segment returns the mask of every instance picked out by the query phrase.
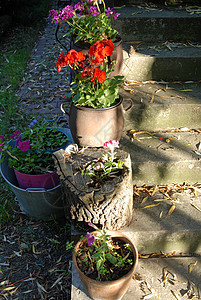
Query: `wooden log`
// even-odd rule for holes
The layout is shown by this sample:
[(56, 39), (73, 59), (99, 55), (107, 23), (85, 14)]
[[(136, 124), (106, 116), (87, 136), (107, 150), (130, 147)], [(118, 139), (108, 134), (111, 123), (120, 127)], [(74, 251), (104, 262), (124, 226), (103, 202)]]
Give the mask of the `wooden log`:
[(55, 163), (60, 180), (63, 193), (66, 215), (72, 222), (75, 226), (84, 229), (86, 224), (89, 222), (100, 225), (106, 229), (118, 230), (129, 225), (132, 219), (133, 205), (133, 197), (132, 172), (130, 154), (117, 148), (115, 157), (124, 162), (124, 168), (121, 175), (110, 180), (106, 180), (103, 184), (93, 187), (89, 185), (91, 178), (87, 175), (82, 176), (81, 170), (92, 161), (99, 159), (102, 155), (108, 151), (107, 149), (93, 148), (87, 148), (83, 153), (79, 153), (69, 156), (64, 159), (64, 150), (62, 149), (54, 153), (55, 157)]

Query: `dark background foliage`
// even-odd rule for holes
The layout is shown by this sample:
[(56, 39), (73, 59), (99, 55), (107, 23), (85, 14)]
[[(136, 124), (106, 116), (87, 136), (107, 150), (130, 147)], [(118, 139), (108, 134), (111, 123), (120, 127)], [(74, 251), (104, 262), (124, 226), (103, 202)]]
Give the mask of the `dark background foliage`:
[(49, 6), (52, 1), (50, 0), (0, 0), (0, 16), (4, 15), (8, 15), (12, 17), (13, 23), (15, 23), (27, 26), (33, 26), (32, 22), (37, 22), (47, 15), (47, 7)]

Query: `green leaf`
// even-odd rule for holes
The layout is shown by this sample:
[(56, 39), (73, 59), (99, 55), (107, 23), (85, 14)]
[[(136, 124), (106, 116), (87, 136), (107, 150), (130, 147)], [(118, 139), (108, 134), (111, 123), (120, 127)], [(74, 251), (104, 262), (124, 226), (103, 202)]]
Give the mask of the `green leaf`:
[(96, 266), (98, 272), (103, 266), (104, 262), (104, 260), (103, 259), (99, 259), (98, 261), (97, 259)]
[(113, 254), (107, 253), (106, 256), (107, 259), (110, 263), (115, 264), (118, 262), (117, 258), (112, 255)]

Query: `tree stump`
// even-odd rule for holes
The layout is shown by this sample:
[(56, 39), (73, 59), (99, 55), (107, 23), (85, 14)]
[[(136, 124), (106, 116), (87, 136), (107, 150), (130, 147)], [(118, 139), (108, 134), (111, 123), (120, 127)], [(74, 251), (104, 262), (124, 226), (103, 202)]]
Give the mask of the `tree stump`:
[(55, 157), (55, 163), (63, 192), (64, 204), (66, 215), (72, 222), (75, 226), (84, 229), (89, 221), (90, 223), (102, 225), (104, 229), (117, 230), (127, 226), (130, 224), (132, 218), (133, 206), (133, 197), (132, 172), (130, 154), (117, 148), (115, 157), (124, 162), (124, 167), (122, 175), (116, 177), (111, 180), (107, 180), (101, 185), (93, 187), (88, 186), (91, 179), (89, 175), (82, 175), (81, 170), (92, 161), (101, 157), (109, 149), (91, 148), (86, 148), (83, 153), (78, 153), (64, 158), (65, 151), (62, 149), (54, 153)]

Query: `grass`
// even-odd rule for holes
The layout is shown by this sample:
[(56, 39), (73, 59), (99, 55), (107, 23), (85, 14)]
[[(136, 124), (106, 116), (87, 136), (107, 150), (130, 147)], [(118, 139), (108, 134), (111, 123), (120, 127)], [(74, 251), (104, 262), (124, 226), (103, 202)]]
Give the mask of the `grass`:
[(0, 47), (0, 76), (1, 80), (0, 91), (0, 135), (4, 135), (8, 136), (12, 129), (21, 128), (24, 124), (24, 118), (23, 112), (19, 111), (18, 103), (19, 99), (15, 95), (15, 91), (20, 85), (23, 80), (30, 53), (38, 36), (38, 34), (40, 27), (38, 23), (37, 26), (33, 28), (26, 28), (22, 27), (14, 28), (10, 33), (8, 37), (4, 39), (4, 40)]
[[(0, 135), (7, 137), (17, 129), (21, 129), (24, 126), (26, 119), (25, 113), (18, 108), (19, 100), (16, 95), (16, 91), (24, 79), (27, 64), (33, 47), (38, 38), (39, 31), (43, 25), (44, 21), (39, 21), (41, 22), (33, 23), (32, 27), (23, 26), (23, 25), (13, 27), (4, 37), (1, 41), (0, 46)], [(11, 223), (14, 210), (19, 208), (15, 203), (14, 196), (9, 187), (3, 180), (0, 180), (0, 229), (9, 221)], [(48, 15), (48, 11), (51, 0), (42, 0), (43, 5), (37, 6), (37, 9), (41, 10), (41, 14), (44, 15), (46, 9), (46, 16)]]

